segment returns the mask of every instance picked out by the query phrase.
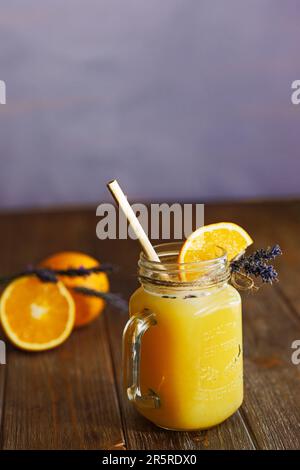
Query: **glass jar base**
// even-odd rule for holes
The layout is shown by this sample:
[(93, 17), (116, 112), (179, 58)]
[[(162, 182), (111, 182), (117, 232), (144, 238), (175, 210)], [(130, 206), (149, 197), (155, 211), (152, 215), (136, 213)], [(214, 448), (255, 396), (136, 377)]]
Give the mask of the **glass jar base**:
[(170, 428), (163, 426), (155, 424), (155, 425), (161, 429), (169, 431), (180, 432), (190, 432), (205, 431), (217, 426), (223, 422), (223, 420), (221, 423), (215, 424), (214, 425), (200, 428), (199, 427), (195, 428)]
[(186, 427), (182, 428), (178, 427), (170, 427), (158, 424), (153, 421), (145, 416), (144, 416), (147, 420), (151, 421), (154, 425), (161, 429), (168, 430), (166, 431), (187, 432), (195, 432), (206, 431), (220, 425), (229, 419), (237, 412), (241, 405), (239, 405), (235, 410), (225, 417), (219, 421), (218, 421), (211, 425), (195, 427)]

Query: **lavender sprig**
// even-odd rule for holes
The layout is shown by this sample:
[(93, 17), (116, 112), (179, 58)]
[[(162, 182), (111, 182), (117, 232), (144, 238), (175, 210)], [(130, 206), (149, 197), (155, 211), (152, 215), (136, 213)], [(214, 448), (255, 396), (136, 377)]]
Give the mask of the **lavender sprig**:
[(127, 303), (119, 294), (115, 293), (109, 293), (96, 290), (84, 287), (78, 286), (73, 288), (74, 291), (81, 294), (89, 296), (101, 298), (107, 302), (111, 305), (120, 310), (127, 313), (128, 311), (128, 305)]
[(250, 276), (260, 277), (264, 283), (271, 283), (278, 279), (278, 274), (274, 267), (270, 264), (267, 263), (282, 254), (281, 247), (277, 244), (271, 248), (263, 249), (256, 250), (255, 252), (248, 256), (243, 255), (238, 259), (231, 262), (230, 267), (232, 273), (243, 273)]
[[(72, 268), (56, 270), (48, 268), (39, 268), (30, 265), (24, 270), (6, 277), (0, 277), (0, 284), (5, 284), (24, 276), (35, 276), (43, 282), (55, 283), (59, 281), (59, 276), (76, 277), (82, 277), (84, 278), (94, 273), (107, 272), (111, 272), (115, 270), (115, 267), (107, 263), (90, 268), (82, 266), (78, 268)], [(128, 311), (127, 303), (119, 294), (113, 293), (107, 293), (100, 291), (87, 288), (82, 286), (74, 287), (73, 290), (84, 295), (101, 298), (108, 303), (122, 311)]]
[(112, 272), (115, 268), (111, 265), (107, 263), (90, 268), (86, 268), (82, 266), (78, 268), (72, 268), (57, 270), (52, 269), (48, 268), (40, 268), (29, 265), (25, 270), (19, 272), (9, 276), (4, 277), (0, 277), (0, 284), (4, 284), (8, 283), (17, 278), (25, 276), (34, 276), (38, 277), (41, 281), (46, 282), (50, 282), (54, 283), (58, 282), (58, 276), (77, 277), (86, 277), (94, 273), (105, 272)]

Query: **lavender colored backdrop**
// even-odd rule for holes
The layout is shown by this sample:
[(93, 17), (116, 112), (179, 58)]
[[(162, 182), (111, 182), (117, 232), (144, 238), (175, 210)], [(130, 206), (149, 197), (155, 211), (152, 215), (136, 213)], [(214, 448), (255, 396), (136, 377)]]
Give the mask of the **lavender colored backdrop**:
[(117, 176), (132, 199), (153, 198), (160, 200), (190, 198), (201, 202), (210, 199), (225, 199), (299, 194), (299, 140), (300, 108), (291, 104), (291, 82), (300, 78), (300, 2), (295, 0), (142, 0), (0, 0), (0, 78), (7, 83), (7, 105), (0, 105), (0, 207), (7, 207), (96, 202), (109, 198), (104, 183)]

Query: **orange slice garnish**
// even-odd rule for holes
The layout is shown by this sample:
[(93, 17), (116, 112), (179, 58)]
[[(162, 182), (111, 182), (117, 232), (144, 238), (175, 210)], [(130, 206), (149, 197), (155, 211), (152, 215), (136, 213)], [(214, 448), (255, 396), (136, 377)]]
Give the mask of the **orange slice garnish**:
[(201, 227), (190, 235), (183, 245), (179, 254), (178, 263), (189, 263), (209, 260), (217, 257), (217, 247), (219, 247), (226, 251), (229, 262), (244, 251), (247, 247), (254, 242), (248, 233), (244, 229), (238, 225), (230, 222), (221, 222)]
[(7, 336), (16, 346), (29, 351), (40, 351), (50, 349), (59, 345), (67, 339), (73, 329), (75, 318), (75, 308), (73, 299), (68, 290), (61, 282), (55, 283), (44, 283), (35, 277), (25, 276), (12, 282), (3, 292), (0, 303), (0, 317), (3, 328)]

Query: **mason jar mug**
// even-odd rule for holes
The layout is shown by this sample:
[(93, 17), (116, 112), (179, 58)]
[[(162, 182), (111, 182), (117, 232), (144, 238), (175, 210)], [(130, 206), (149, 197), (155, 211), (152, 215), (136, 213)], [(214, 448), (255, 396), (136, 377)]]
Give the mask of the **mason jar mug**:
[(221, 248), (216, 247), (216, 256), (211, 260), (179, 264), (177, 260), (181, 245), (176, 243), (167, 243), (155, 247), (162, 263), (149, 261), (142, 252), (138, 263), (140, 287), (131, 296), (129, 306), (130, 318), (125, 328), (123, 338), (123, 366), (124, 384), (128, 399), (133, 403), (139, 413), (160, 427), (173, 430), (191, 430), (206, 429), (224, 421), (240, 407), (243, 397), (242, 321), (241, 316), (241, 299), (239, 293), (229, 282), (229, 267), (226, 254)]

